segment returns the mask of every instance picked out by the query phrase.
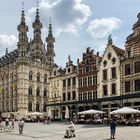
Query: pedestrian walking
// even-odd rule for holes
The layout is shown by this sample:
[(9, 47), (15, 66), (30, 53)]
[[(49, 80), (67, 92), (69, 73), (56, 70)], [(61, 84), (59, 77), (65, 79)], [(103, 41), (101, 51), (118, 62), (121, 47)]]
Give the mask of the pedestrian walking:
[(111, 136), (111, 139), (115, 139), (115, 135), (116, 129), (117, 124), (115, 119), (112, 119), (110, 123)]
[(48, 117), (48, 124), (51, 124), (51, 119), (52, 118)]
[(14, 129), (14, 120), (15, 122), (14, 117), (11, 121), (11, 128)]
[(24, 122), (23, 118), (22, 120), (21, 118), (18, 123), (19, 129), (19, 134), (23, 134)]

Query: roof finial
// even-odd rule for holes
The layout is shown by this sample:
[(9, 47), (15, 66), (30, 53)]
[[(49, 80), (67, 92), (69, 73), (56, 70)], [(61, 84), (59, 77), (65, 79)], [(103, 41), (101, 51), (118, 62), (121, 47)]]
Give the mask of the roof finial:
[(24, 11), (24, 2), (22, 2), (22, 11)]
[(113, 43), (112, 37), (111, 33), (108, 37), (108, 45), (112, 45)]
[[(8, 48), (6, 48), (6, 50), (5, 54), (8, 54)], [(6, 45), (6, 47), (7, 47), (7, 46)]]

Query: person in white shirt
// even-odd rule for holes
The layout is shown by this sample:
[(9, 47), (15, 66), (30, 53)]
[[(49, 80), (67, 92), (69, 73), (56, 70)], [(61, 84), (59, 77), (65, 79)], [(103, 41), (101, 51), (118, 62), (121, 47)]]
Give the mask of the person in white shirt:
[(71, 133), (72, 137), (75, 137), (75, 126), (72, 121), (71, 121), (68, 127)]

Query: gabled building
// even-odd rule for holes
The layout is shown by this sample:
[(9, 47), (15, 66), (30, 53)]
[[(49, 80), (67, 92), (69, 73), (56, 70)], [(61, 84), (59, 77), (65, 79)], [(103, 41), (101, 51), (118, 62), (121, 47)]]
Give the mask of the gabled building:
[[(108, 39), (108, 43), (99, 66), (98, 77), (98, 98), (104, 98), (116, 96), (120, 96), (121, 95), (120, 88), (120, 61), (122, 57), (123, 59), (124, 54), (124, 50), (113, 45), (111, 35)], [(111, 110), (111, 109), (115, 109), (119, 106), (118, 105), (111, 101), (103, 101), (102, 100), (101, 105), (102, 110), (107, 111), (107, 112)]]
[(78, 102), (79, 109), (77, 110), (81, 111), (86, 110), (92, 108), (98, 109), (97, 103), (93, 103), (95, 102), (91, 101), (97, 99), (98, 94), (97, 91), (97, 76), (99, 63), (101, 59), (98, 52), (95, 55), (94, 50), (91, 50), (89, 46), (84, 54), (83, 52), (82, 60), (80, 63), (78, 59), (78, 88), (79, 104)]
[(68, 119), (72, 119), (75, 115), (77, 111), (77, 107), (76, 102), (78, 99), (78, 88), (77, 71), (77, 66), (74, 65), (69, 54), (68, 61), (66, 64), (66, 66), (64, 69), (60, 68), (57, 66), (53, 69), (51, 77), (49, 79), (49, 93), (48, 102), (47, 106), (48, 114), (52, 119), (58, 119), (65, 120), (66, 118)]
[(131, 34), (126, 38), (125, 51), (125, 56), (123, 60), (121, 62), (121, 94), (125, 96), (129, 96), (129, 99), (126, 100), (124, 104), (128, 106), (136, 108), (140, 108), (140, 12), (137, 17), (138, 19), (134, 25), (133, 26), (133, 30), (132, 34)]
[(49, 86), (48, 101), (47, 108), (48, 116), (52, 119), (60, 119), (61, 117), (61, 110), (60, 105), (57, 104), (60, 104), (62, 101), (62, 76), (63, 76), (65, 71), (60, 68), (56, 65), (55, 66), (51, 74), (51, 77), (49, 79)]
[(62, 119), (69, 118), (71, 119), (76, 115), (77, 109), (76, 101), (78, 100), (78, 87), (77, 70), (77, 66), (74, 65), (72, 60), (71, 59), (70, 54), (68, 57), (68, 60), (66, 64), (65, 71), (64, 75), (60, 78), (62, 78), (62, 103), (61, 107), (62, 113)]

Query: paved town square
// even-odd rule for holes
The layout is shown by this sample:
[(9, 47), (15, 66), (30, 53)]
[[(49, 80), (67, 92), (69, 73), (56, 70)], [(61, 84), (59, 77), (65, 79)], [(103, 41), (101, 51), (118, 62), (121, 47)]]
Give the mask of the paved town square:
[[(67, 127), (68, 126), (64, 123), (53, 123), (49, 125), (44, 125), (41, 123), (25, 123), (24, 131), (25, 132), (21, 135), (18, 134), (18, 128), (16, 123), (14, 131), (4, 132), (0, 133), (0, 140), (36, 140), (34, 139), (41, 140), (61, 140), (65, 139), (64, 136), (65, 131)], [(108, 126), (104, 126), (88, 125), (76, 125), (76, 136), (75, 138), (71, 138), (69, 139), (76, 140), (110, 140), (110, 130)], [(140, 138), (140, 127), (133, 127), (126, 126), (128, 127), (118, 127), (117, 129), (116, 136), (116, 140), (139, 140)]]

